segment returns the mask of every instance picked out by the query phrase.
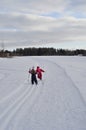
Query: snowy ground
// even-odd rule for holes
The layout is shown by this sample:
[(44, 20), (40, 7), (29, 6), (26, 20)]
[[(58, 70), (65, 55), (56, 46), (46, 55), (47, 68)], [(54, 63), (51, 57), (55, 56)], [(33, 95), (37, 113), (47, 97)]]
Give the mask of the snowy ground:
[[(4, 58), (0, 58), (0, 130), (86, 130), (86, 57), (81, 57), (77, 56), (71, 57), (58, 56), (34, 57), (24, 57)], [(41, 66), (45, 71), (43, 75), (43, 81), (38, 81), (39, 83), (37, 86), (35, 85), (32, 86), (30, 80), (30, 76), (28, 73), (28, 69), (33, 66), (37, 67), (37, 65)]]

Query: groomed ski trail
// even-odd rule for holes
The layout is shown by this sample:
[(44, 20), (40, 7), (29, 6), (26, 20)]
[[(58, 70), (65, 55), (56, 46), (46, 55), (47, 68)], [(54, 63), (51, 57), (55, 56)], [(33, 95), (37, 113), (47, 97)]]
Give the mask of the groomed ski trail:
[(86, 106), (84, 101), (82, 97), (70, 78), (60, 66), (51, 61), (38, 58), (32, 58), (33, 63), (35, 61), (41, 65), (45, 63), (44, 68), (46, 72), (43, 74), (45, 77), (44, 83), (43, 85), (40, 81), (38, 86), (34, 85), (32, 86), (28, 81), (24, 81), (24, 83), (22, 84), (13, 92), (6, 97), (2, 98), (0, 102), (0, 130), (86, 130)]

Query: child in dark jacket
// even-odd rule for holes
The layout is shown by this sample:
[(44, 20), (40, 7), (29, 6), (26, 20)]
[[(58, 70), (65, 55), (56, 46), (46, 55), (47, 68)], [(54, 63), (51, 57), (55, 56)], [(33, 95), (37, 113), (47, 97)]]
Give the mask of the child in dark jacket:
[(31, 73), (31, 82), (33, 86), (34, 82), (37, 86), (38, 82), (36, 76), (37, 73), (36, 72), (34, 68), (34, 66), (31, 70), (29, 70), (30, 75)]

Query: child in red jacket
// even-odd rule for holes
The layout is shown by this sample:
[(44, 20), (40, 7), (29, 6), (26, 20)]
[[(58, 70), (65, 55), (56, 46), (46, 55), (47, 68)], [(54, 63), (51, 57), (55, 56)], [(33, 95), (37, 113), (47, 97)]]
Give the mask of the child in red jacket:
[(42, 79), (42, 72), (46, 72), (38, 66), (37, 65), (36, 74), (37, 72), (37, 76), (41, 81)]

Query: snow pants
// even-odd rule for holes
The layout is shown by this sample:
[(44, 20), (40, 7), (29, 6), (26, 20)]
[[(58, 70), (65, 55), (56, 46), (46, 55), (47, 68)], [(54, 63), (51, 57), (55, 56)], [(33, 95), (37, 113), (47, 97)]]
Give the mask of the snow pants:
[(42, 73), (40, 71), (38, 74), (38, 77), (41, 81), (42, 79)]
[(34, 84), (35, 82), (36, 86), (38, 84), (37, 79), (35, 74), (32, 74), (31, 79), (31, 83)]

